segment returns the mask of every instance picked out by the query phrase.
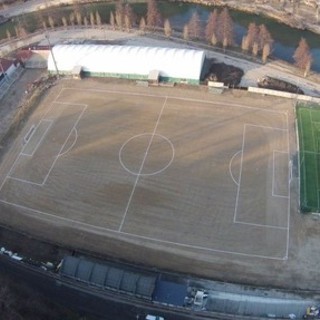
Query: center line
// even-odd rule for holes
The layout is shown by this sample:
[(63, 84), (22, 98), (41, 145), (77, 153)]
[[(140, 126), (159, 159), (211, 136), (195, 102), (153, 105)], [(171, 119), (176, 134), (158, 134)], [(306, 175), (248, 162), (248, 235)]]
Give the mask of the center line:
[(148, 153), (154, 138), (157, 128), (159, 124), (160, 119), (164, 110), (167, 100), (168, 97), (166, 96), (155, 126), (151, 137), (148, 145), (138, 173), (132, 190), (126, 207), (125, 212), (124, 214), (118, 230), (120, 232), (121, 232), (123, 225), (125, 221), (128, 210), (134, 194), (135, 190), (145, 163)]

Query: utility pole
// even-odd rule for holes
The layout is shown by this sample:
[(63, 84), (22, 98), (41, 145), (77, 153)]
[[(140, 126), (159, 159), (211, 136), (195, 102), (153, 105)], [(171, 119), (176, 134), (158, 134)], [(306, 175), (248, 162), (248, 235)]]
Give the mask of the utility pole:
[(54, 64), (56, 71), (58, 79), (60, 76), (56, 61), (55, 57), (54, 56), (50, 40), (49, 37), (49, 35), (46, 31), (45, 36), (48, 42), (49, 46), (50, 53), (51, 53)]

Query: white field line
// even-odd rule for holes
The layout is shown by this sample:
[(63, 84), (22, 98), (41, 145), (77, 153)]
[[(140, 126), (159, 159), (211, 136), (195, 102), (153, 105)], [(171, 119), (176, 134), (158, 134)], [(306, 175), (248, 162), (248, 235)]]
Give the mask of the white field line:
[[(313, 124), (312, 117), (310, 109), (308, 109), (309, 116), (311, 124), (311, 130), (312, 134), (313, 146), (314, 150), (318, 150), (317, 149), (315, 145), (315, 137), (313, 128)], [(319, 186), (318, 179), (316, 179), (317, 183), (317, 203), (318, 209), (320, 205), (319, 200)], [(318, 167), (316, 164), (316, 177), (318, 177), (319, 176)]]
[[(253, 110), (258, 110), (262, 112), (274, 113), (278, 114), (287, 115), (287, 112), (283, 112), (274, 110), (267, 109), (248, 106), (240, 104), (230, 103), (223, 102), (223, 103), (210, 100), (187, 98), (172, 96), (168, 96), (168, 98), (177, 100), (194, 102), (208, 104), (215, 105), (222, 108), (225, 106), (236, 107)], [(74, 87), (66, 87), (61, 90), (70, 90), (96, 92), (105, 92), (113, 94), (129, 95), (136, 96), (154, 97), (158, 98), (162, 98), (166, 96), (160, 95), (141, 93), (130, 92), (114, 90), (100, 89), (81, 89)]]
[(23, 139), (26, 144), (30, 139), (31, 139), (33, 135), (35, 130), (33, 129), (35, 129), (35, 125), (32, 125), (26, 134)]
[(245, 140), (245, 136), (246, 126), (244, 123), (243, 128), (243, 136), (242, 143), (241, 154), (240, 169), (238, 185), (237, 190), (236, 200), (235, 204), (235, 208), (233, 222), (235, 223), (237, 220), (237, 214), (239, 198), (240, 191), (241, 179), (242, 175), (243, 159), (243, 155)]
[(130, 204), (132, 200), (137, 184), (141, 174), (150, 148), (153, 140), (163, 112), (167, 101), (167, 97), (165, 97), (165, 100), (163, 104), (156, 123), (151, 137), (143, 158), (142, 162), (133, 187), (127, 204), (126, 208), (119, 227), (118, 231), (121, 232), (122, 228), (126, 218)]
[(232, 179), (234, 183), (238, 186), (239, 186), (239, 182), (237, 182), (233, 175), (232, 170), (232, 163), (235, 157), (240, 153), (241, 153), (241, 149), (240, 151), (236, 152), (231, 159), (229, 163), (229, 172)]
[[(290, 234), (290, 217), (291, 199), (290, 180), (288, 182), (288, 196), (287, 215), (287, 230), (286, 247), (286, 251), (285, 260), (287, 260), (289, 256)], [(288, 130), (287, 135), (288, 153), (288, 162), (292, 162), (290, 160), (290, 146), (289, 127), (289, 120), (287, 115), (287, 126)], [(290, 179), (290, 178), (288, 174), (288, 179)]]
[(287, 230), (287, 227), (275, 226), (276, 225), (261, 224), (251, 223), (245, 222), (237, 221), (233, 223), (238, 224), (253, 226), (256, 227), (269, 228), (274, 229)]
[(247, 123), (244, 125), (249, 126), (261, 128), (273, 130), (287, 131), (289, 129), (287, 128), (281, 128), (268, 126), (258, 125)]
[(78, 133), (76, 128), (75, 127), (72, 129), (75, 133), (75, 138), (73, 142), (69, 148), (64, 152), (58, 155), (60, 157), (66, 154), (73, 148), (77, 141), (78, 137)]
[(48, 217), (52, 218), (57, 221), (61, 221), (66, 222), (70, 224), (74, 227), (76, 225), (81, 226), (88, 232), (92, 231), (99, 232), (109, 232), (129, 237), (151, 241), (156, 242), (163, 244), (168, 244), (173, 245), (184, 248), (187, 248), (209, 252), (215, 252), (225, 254), (231, 254), (239, 256), (257, 258), (282, 261), (286, 260), (286, 257), (278, 257), (263, 255), (250, 254), (238, 252), (224, 250), (214, 249), (206, 247), (186, 244), (164, 240), (140, 235), (133, 234), (112, 229), (104, 227), (93, 225), (86, 223), (63, 217), (52, 214), (39, 210), (34, 209), (21, 205), (4, 200), (0, 199), (0, 202), (9, 205), (22, 209), (29, 211)]
[(87, 108), (87, 104), (83, 109), (79, 116), (78, 117), (74, 125), (70, 131), (65, 141), (61, 147), (51, 166), (47, 174), (44, 179), (43, 184), (43, 186), (46, 182), (49, 176), (57, 161), (61, 153), (61, 152), (64, 148), (73, 131), (79, 122)]
[(39, 147), (41, 143), (47, 134), (52, 125), (53, 121), (52, 120), (42, 119), (39, 123), (37, 127), (37, 129), (38, 129), (41, 122), (49, 122), (49, 125), (44, 129), (46, 129), (42, 136), (41, 137), (38, 143), (31, 154), (26, 153), (22, 152), (21, 151), (20, 155), (33, 156)]
[[(303, 130), (302, 123), (301, 112), (299, 112), (299, 117), (298, 121), (300, 122), (300, 128), (301, 126), (302, 130), (300, 130), (301, 137), (302, 151), (303, 152), (302, 159), (300, 159), (301, 163), (299, 163), (299, 171), (301, 170), (301, 166), (304, 160), (304, 154), (305, 152), (304, 147), (304, 143)], [(304, 165), (303, 167), (303, 178), (305, 182), (306, 180), (306, 169)], [(304, 202), (306, 202), (306, 183), (304, 183)], [(301, 177), (300, 178), (301, 180)], [(300, 183), (301, 185), (301, 182)], [(301, 190), (300, 191), (301, 193)]]
[[(49, 216), (57, 220), (67, 221), (80, 226), (90, 227), (92, 229), (106, 231), (128, 236), (135, 238), (148, 240), (157, 242), (165, 244), (172, 244), (177, 246), (212, 252), (222, 253), (227, 254), (232, 254), (240, 256), (282, 261), (287, 259), (287, 255), (282, 258), (272, 256), (249, 254), (245, 253), (214, 249), (200, 246), (196, 246), (180, 243), (163, 240), (154, 238), (137, 235), (124, 232), (103, 227), (96, 226), (74, 220), (58, 216), (34, 209), (0, 199), (0, 202), (30, 211), (36, 213), (41, 214), (45, 216)], [(159, 95), (138, 94), (129, 92), (117, 91), (90, 89), (85, 90), (88, 91), (96, 91), (130, 95), (141, 96), (164, 97)], [(247, 109), (258, 110), (262, 112), (269, 112), (279, 114), (285, 114), (287, 113), (272, 110), (250, 107), (242, 105), (229, 103), (228, 105), (227, 103), (223, 105), (242, 107)], [(175, 99), (187, 101), (192, 101), (202, 103), (214, 104), (220, 106), (221, 103), (210, 101), (196, 99), (192, 99), (177, 97), (171, 97)], [(56, 97), (54, 102), (52, 102), (50, 107), (46, 113), (53, 107), (53, 105), (60, 96), (63, 90), (80, 90), (77, 88), (62, 88)], [(12, 166), (9, 171), (10, 172), (14, 166), (19, 156), (15, 160)], [(5, 182), (5, 181), (4, 180), (0, 187), (0, 192)]]
[[(20, 157), (21, 153), (23, 153), (24, 150), (26, 145), (24, 145), (22, 149), (13, 162), (13, 163), (6, 175), (0, 186), (0, 193), (5, 183), (8, 178), (8, 176), (10, 176), (13, 169)], [(40, 120), (38, 125), (40, 124), (41, 120), (44, 120), (46, 116), (53, 107), (53, 106), (55, 102), (60, 96), (63, 90), (63, 87), (59, 92), (55, 98), (49, 106), (47, 110), (45, 111), (43, 116)]]
[(12, 176), (8, 176), (8, 179), (21, 182), (23, 183), (39, 186), (43, 186), (43, 183), (38, 183), (23, 179), (17, 178)]
[[(286, 152), (279, 152), (275, 150), (273, 150), (273, 156), (272, 173), (272, 196), (275, 197), (284, 198), (288, 198), (288, 195), (282, 195), (276, 194), (274, 191), (275, 179), (275, 165), (276, 161), (275, 158), (275, 154), (278, 153), (286, 154)], [(288, 182), (288, 190), (290, 186)], [(289, 163), (288, 164), (289, 166)]]
[[(284, 227), (277, 226), (264, 224), (258, 224), (246, 222), (242, 222), (237, 220), (237, 214), (239, 199), (241, 184), (242, 171), (243, 163), (243, 154), (245, 141), (245, 137), (246, 127), (249, 126), (265, 128), (273, 130), (279, 130), (287, 132), (287, 140), (288, 138), (289, 129), (282, 129), (270, 127), (255, 125), (254, 125), (246, 123), (244, 125), (243, 133), (242, 148), (240, 152), (241, 152), (241, 161), (240, 168), (239, 181), (237, 191), (235, 207), (233, 222), (233, 223), (250, 225), (254, 226), (270, 228), (285, 230), (287, 230), (288, 226)], [(273, 191), (274, 179), (274, 150), (273, 152), (273, 160), (272, 187), (272, 195), (276, 197), (288, 199), (290, 198), (288, 196), (274, 195)], [(276, 152), (282, 153), (286, 153), (288, 152), (281, 151), (277, 151)], [(289, 128), (288, 125), (288, 114), (287, 117), (287, 128)], [(288, 142), (286, 143), (290, 144), (289, 143), (289, 139)], [(288, 187), (289, 189), (289, 185), (288, 183)]]

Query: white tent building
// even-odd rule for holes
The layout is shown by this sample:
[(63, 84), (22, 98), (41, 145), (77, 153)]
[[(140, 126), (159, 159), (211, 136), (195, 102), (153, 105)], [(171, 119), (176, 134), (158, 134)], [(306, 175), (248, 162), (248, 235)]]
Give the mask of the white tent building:
[(56, 66), (60, 74), (71, 74), (74, 67), (81, 66), (83, 73), (89, 76), (112, 77), (135, 79), (143, 79), (147, 80), (150, 72), (158, 71), (161, 81), (184, 82), (192, 84), (197, 84), (199, 83), (205, 56), (204, 51), (196, 50), (171, 48), (151, 47), (120, 46), (106, 45), (57, 45), (52, 48), (53, 56), (51, 52), (48, 59), (48, 72), (56, 73)]

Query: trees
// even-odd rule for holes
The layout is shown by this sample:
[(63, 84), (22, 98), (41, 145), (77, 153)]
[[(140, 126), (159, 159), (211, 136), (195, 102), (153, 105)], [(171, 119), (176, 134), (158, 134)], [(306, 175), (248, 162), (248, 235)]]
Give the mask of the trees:
[(193, 40), (200, 39), (201, 37), (201, 33), (200, 18), (198, 13), (196, 12), (194, 12), (190, 19), (189, 23), (188, 24), (188, 30), (189, 38)]
[(66, 17), (62, 17), (62, 24), (66, 29), (68, 27), (68, 23)]
[(253, 44), (253, 43), (258, 41), (259, 29), (259, 27), (254, 23), (250, 23), (248, 27), (247, 36), (246, 34), (248, 49), (252, 48)]
[(183, 39), (187, 41), (189, 40), (189, 29), (187, 23), (185, 26), (184, 24), (183, 33)]
[(270, 54), (273, 41), (272, 37), (270, 33), (264, 24), (258, 26), (254, 23), (249, 23), (248, 30), (246, 36), (243, 37), (242, 42), (242, 50), (247, 51), (252, 50), (252, 55), (257, 56), (260, 50), (262, 52), (262, 59), (265, 63)]
[(135, 15), (131, 6), (129, 3), (127, 3), (124, 8), (124, 23), (127, 31), (129, 31), (132, 27), (134, 23), (135, 17)]
[(139, 30), (143, 33), (145, 33), (146, 26), (146, 22), (144, 17), (143, 16), (140, 20), (139, 26)]
[(270, 55), (271, 51), (271, 48), (269, 43), (265, 43), (265, 44), (262, 50), (262, 59), (263, 63), (266, 63), (269, 55)]
[(154, 29), (159, 26), (160, 26), (161, 22), (161, 15), (159, 11), (155, 0), (148, 0), (147, 5), (147, 24), (148, 28)]
[(214, 9), (214, 11), (210, 13), (205, 30), (205, 37), (208, 43), (212, 43), (212, 38), (214, 34), (216, 38), (217, 27), (218, 23), (218, 10), (216, 9)]
[(227, 8), (224, 8), (220, 14), (218, 20), (217, 36), (218, 42), (223, 43), (224, 47), (227, 46), (232, 45), (234, 42), (234, 24), (232, 19)]
[(259, 26), (259, 32), (258, 37), (259, 49), (262, 50), (267, 43), (268, 45), (269, 43), (270, 49), (273, 41), (273, 40), (270, 33), (264, 24), (263, 24)]
[(6, 29), (6, 35), (8, 40), (12, 40), (10, 39), (12, 38), (10, 30)]
[(76, 11), (75, 14), (76, 22), (78, 26), (81, 26), (82, 24), (82, 16), (80, 11)]
[(94, 12), (90, 12), (90, 23), (92, 27), (93, 29), (95, 25), (95, 17), (93, 13)]
[(171, 37), (172, 33), (172, 29), (170, 23), (170, 22), (167, 18), (164, 23), (164, 32), (167, 37)]
[(304, 71), (304, 76), (306, 77), (310, 70), (313, 61), (309, 46), (307, 42), (304, 38), (301, 38), (301, 39), (297, 48), (293, 56), (295, 63), (296, 66), (300, 69)]
[(115, 30), (115, 26), (116, 22), (115, 24), (115, 18), (113, 13), (111, 10), (110, 15), (110, 24), (113, 30)]
[(115, 16), (116, 25), (117, 25), (119, 29), (122, 29), (124, 25), (124, 6), (122, 2), (120, 1), (118, 1), (116, 5)]
[(101, 17), (98, 11), (96, 11), (95, 14), (96, 20), (96, 24), (101, 27), (102, 26), (102, 22)]
[(70, 24), (72, 26), (74, 26), (75, 22), (75, 16), (74, 12), (71, 12), (69, 16)]

